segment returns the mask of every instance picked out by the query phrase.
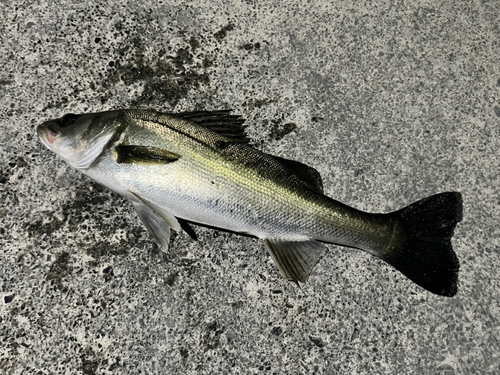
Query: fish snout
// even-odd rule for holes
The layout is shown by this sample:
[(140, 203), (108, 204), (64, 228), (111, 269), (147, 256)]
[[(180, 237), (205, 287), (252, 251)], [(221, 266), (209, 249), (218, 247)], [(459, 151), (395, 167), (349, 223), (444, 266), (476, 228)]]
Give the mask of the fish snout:
[(38, 136), (44, 144), (53, 144), (56, 140), (58, 136), (58, 132), (54, 130), (54, 128), (50, 126), (50, 123), (44, 123), (42, 124), (37, 126), (36, 130)]

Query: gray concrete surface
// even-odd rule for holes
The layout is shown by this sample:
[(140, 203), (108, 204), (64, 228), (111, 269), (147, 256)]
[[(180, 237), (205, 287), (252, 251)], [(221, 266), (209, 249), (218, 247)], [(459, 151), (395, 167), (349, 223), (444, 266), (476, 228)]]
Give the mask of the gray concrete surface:
[[(202, 374), (500, 374), (499, 230), (500, 16), (498, 1), (363, 1), (142, 1), (45, 1), (0, 0), (0, 372), (4, 374)], [(464, 193), (464, 220), (457, 228), (453, 243), (461, 262), (460, 289), (456, 298), (442, 298), (426, 292), (386, 265), (361, 251), (332, 246), (302, 291), (281, 278), (263, 247), (254, 239), (197, 227), (198, 243), (180, 232), (167, 255), (158, 251), (127, 202), (78, 174), (39, 143), (33, 129), (42, 121), (68, 113), (93, 112), (129, 106), (169, 111), (230, 108), (247, 118), (249, 136), (261, 150), (310, 164), (322, 173), (327, 194), (360, 209), (385, 213), (437, 192), (455, 190)]]

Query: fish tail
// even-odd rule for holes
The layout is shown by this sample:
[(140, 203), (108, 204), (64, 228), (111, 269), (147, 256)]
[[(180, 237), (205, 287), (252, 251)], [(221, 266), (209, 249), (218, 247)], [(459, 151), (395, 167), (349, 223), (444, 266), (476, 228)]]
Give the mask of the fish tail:
[(462, 220), (462, 198), (459, 192), (446, 192), (425, 198), (389, 215), (396, 223), (393, 235), (389, 245), (385, 249), (375, 255), (392, 265), (410, 279), (422, 287), (433, 293), (444, 296), (454, 296), (457, 292), (459, 262), (451, 244), (451, 240), (456, 224)]

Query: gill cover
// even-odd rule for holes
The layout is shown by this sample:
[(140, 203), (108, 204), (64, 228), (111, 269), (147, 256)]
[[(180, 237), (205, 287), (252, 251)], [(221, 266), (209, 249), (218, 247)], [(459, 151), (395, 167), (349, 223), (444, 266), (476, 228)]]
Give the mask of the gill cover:
[(108, 148), (112, 144), (118, 139), (125, 128), (128, 120), (123, 111), (113, 111), (93, 114), (84, 114), (80, 115), (68, 114), (59, 119), (48, 121), (38, 126), (37, 131), (40, 138), (45, 145), (75, 168), (81, 170), (86, 170), (90, 168)]

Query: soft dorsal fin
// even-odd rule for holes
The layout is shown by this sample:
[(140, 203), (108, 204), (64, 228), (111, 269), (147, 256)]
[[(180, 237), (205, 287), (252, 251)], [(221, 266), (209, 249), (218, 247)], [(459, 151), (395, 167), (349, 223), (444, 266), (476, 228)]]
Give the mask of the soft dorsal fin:
[(174, 115), (185, 120), (194, 122), (236, 142), (249, 144), (249, 140), (245, 133), (245, 126), (243, 126), (244, 120), (238, 115), (230, 115), (231, 110), (221, 110), (217, 111), (207, 111), (185, 112), (177, 113)]
[(315, 240), (297, 241), (289, 241), (270, 239), (266, 239), (264, 242), (272, 256), (276, 264), (285, 278), (296, 283), (300, 282), (305, 283), (308, 279), (314, 267), (318, 263), (323, 253), (328, 249), (325, 245)]
[(298, 177), (305, 183), (314, 190), (323, 193), (323, 188), (322, 179), (320, 173), (315, 169), (305, 164), (292, 160), (286, 159), (272, 155), (270, 155), (274, 158), (288, 169), (292, 173)]

